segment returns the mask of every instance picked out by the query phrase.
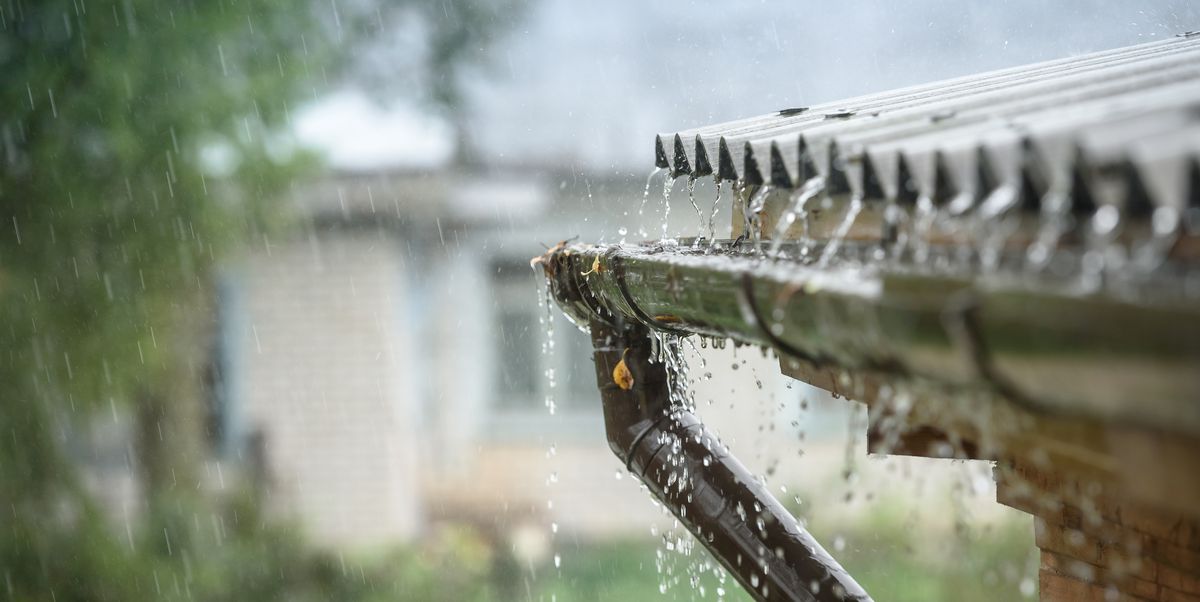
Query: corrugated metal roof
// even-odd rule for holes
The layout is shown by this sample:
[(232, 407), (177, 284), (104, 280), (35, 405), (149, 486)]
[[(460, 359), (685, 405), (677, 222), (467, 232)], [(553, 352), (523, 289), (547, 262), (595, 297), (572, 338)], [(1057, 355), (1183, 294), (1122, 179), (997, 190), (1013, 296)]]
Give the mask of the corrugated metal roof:
[(673, 175), (706, 176), (795, 189), (816, 175), (824, 178), (827, 191), (912, 204), (921, 195), (936, 202), (971, 196), (977, 204), (999, 185), (1009, 184), (1024, 192), (1015, 201), (1033, 210), (1049, 190), (1063, 191), (1092, 203), (1112, 203), (1133, 214), (1148, 214), (1155, 206), (1200, 207), (1200, 171), (1196, 159), (1200, 144), (1200, 35), (1189, 33), (1168, 40), (939, 82), (658, 136), (655, 161)]

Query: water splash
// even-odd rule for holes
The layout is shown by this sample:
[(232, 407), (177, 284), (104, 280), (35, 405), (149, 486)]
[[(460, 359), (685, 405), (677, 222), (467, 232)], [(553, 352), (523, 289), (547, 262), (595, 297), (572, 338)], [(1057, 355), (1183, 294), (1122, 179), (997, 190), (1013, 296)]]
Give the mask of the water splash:
[(909, 211), (903, 208), (895, 202), (890, 202), (885, 206), (884, 217), (884, 231), (881, 242), (881, 247), (886, 257), (895, 264), (903, 261), (912, 239), (912, 224), (913, 218)]
[[(981, 271), (988, 273), (994, 273), (1000, 269), (1004, 251), (1011, 237), (1019, 230), (1021, 221), (1019, 211), (1014, 211), (1019, 195), (1018, 189), (1011, 183), (996, 188), (981, 204), (980, 209), (973, 216), (967, 233), (965, 246), (978, 257)], [(971, 241), (977, 241), (974, 248), (970, 248)], [(969, 268), (969, 256), (964, 263)]]
[(862, 210), (863, 206), (863, 202), (861, 198), (856, 196), (852, 198), (842, 221), (834, 233), (833, 237), (826, 246), (821, 255), (817, 263), (817, 268), (822, 268), (827, 267), (832, 260), (836, 257), (842, 243), (847, 236), (855, 221)]
[(1133, 267), (1140, 273), (1148, 273), (1158, 268), (1164, 263), (1178, 239), (1183, 221), (1179, 212), (1174, 207), (1164, 206), (1156, 209), (1151, 216), (1149, 235), (1145, 239), (1135, 242), (1131, 251)]
[(771, 185), (763, 185), (754, 192), (747, 203), (743, 220), (747, 239), (751, 241), (757, 251), (761, 252), (761, 220), (766, 201), (772, 190)]
[[(659, 576), (658, 591), (664, 595), (677, 589), (682, 591), (681, 597), (686, 599), (706, 598), (711, 590), (719, 601), (726, 597), (727, 572), (703, 547), (697, 545), (697, 540), (672, 513), (670, 506), (651, 497), (651, 501), (671, 526), (660, 530), (657, 525), (651, 525), (650, 532), (656, 543), (655, 566)], [(697, 355), (696, 345), (690, 340), (668, 333), (653, 333), (651, 361), (663, 365), (667, 373), (669, 399), (672, 407), (694, 411), (695, 399), (688, 367), (691, 360), (687, 355), (688, 350)], [(667, 450), (667, 465), (671, 471), (667, 476), (667, 487), (674, 496), (691, 496), (695, 475), (690, 472), (690, 464), (682, 453), (684, 441), (675, 433), (668, 431), (660, 434), (658, 443)], [(721, 445), (711, 433), (703, 431), (697, 434), (697, 441), (709, 447)], [(675, 421), (677, 416), (673, 415), (667, 418)]]
[(1061, 191), (1051, 190), (1041, 200), (1041, 222), (1034, 240), (1027, 250), (1026, 255), (1026, 268), (1033, 271), (1041, 270), (1049, 265), (1060, 242), (1068, 230), (1072, 220), (1068, 214), (1069, 198)]
[(929, 196), (922, 194), (917, 200), (915, 214), (912, 221), (912, 235), (911, 240), (913, 247), (912, 257), (915, 264), (924, 264), (928, 262), (931, 251), (931, 238), (938, 215), (937, 209)]
[(787, 209), (778, 223), (769, 248), (768, 255), (777, 257), (788, 231), (798, 216), (802, 216), (805, 231), (803, 238), (807, 240), (807, 214), (806, 207), (808, 202), (824, 191), (824, 177), (817, 176), (807, 180), (801, 187), (794, 192)]
[(1127, 261), (1125, 250), (1117, 241), (1122, 226), (1120, 210), (1111, 205), (1102, 205), (1093, 214), (1084, 237), (1084, 250), (1082, 258), (1081, 283), (1086, 290), (1096, 290), (1103, 286), (1110, 272), (1120, 272), (1125, 268)]

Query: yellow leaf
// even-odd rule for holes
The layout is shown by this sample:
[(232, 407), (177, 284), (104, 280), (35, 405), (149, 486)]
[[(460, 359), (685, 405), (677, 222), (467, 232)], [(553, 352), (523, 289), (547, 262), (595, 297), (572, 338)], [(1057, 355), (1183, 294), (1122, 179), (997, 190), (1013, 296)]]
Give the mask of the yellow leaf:
[(580, 273), (585, 276), (594, 273), (600, 274), (604, 269), (600, 263), (600, 259), (598, 255), (594, 260), (591, 266), (591, 269), (585, 272)]
[(554, 254), (561, 251), (565, 254), (569, 254), (569, 250), (564, 250), (569, 240), (562, 240), (552, 247), (547, 249), (544, 254), (531, 258), (530, 263), (531, 268), (535, 268), (540, 264), (549, 277), (554, 275), (554, 264), (551, 260)]
[(625, 362), (625, 354), (629, 351), (627, 350), (622, 354), (622, 358), (614, 368), (612, 374), (613, 379), (617, 386), (623, 390), (629, 390), (633, 387), (634, 379), (632, 374)]

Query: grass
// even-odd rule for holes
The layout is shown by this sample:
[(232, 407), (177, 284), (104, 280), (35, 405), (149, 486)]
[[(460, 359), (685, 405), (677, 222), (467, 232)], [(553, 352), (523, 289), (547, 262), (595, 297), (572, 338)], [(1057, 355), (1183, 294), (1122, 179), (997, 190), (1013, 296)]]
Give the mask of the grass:
[[(903, 514), (886, 510), (869, 515), (866, 521), (852, 529), (814, 533), (874, 598), (897, 602), (951, 600), (1006, 601), (1034, 598), (1032, 528), (1027, 521), (1010, 521), (988, 526), (956, 529), (948, 535), (926, 528), (916, 528)], [(647, 539), (584, 544), (564, 550), (562, 568), (545, 570), (534, 579), (526, 579), (523, 599), (568, 602), (657, 599), (672, 600), (718, 599), (716, 578), (707, 571), (699, 581), (705, 592), (691, 588), (688, 567), (701, 565), (710, 557), (698, 546), (688, 557), (664, 550)], [(731, 577), (725, 581), (726, 600), (750, 600)], [(660, 552), (666, 578), (657, 570)], [(659, 590), (664, 580), (669, 586), (663, 595)]]

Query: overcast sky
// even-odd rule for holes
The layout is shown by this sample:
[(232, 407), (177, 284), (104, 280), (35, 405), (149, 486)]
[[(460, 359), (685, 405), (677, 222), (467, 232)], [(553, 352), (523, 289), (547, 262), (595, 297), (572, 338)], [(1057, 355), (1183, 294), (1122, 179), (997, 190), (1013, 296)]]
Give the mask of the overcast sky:
[[(1200, 2), (1105, 0), (1057, 2), (1038, 0), (959, 0), (831, 2), (768, 0), (754, 2), (610, 0), (589, 3), (576, 0), (535, 0), (529, 15), (495, 51), (490, 75), (471, 81), (471, 136), (487, 162), (646, 172), (653, 167), (652, 142), (655, 134), (959, 75), (1149, 41), (1200, 28)], [(436, 166), (447, 160), (453, 149), (451, 128), (413, 107), (376, 108), (354, 90), (338, 91), (301, 113), (296, 126), (302, 140), (325, 151), (338, 167)]]

